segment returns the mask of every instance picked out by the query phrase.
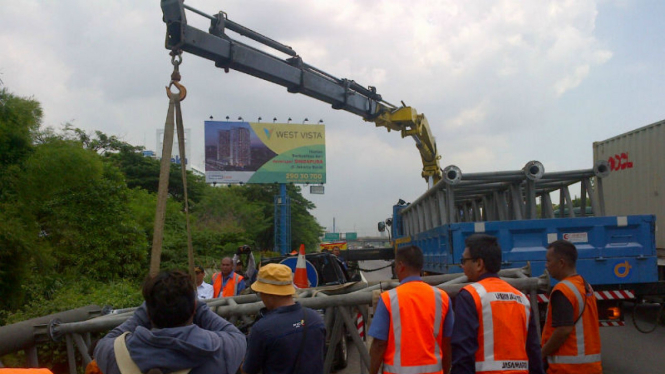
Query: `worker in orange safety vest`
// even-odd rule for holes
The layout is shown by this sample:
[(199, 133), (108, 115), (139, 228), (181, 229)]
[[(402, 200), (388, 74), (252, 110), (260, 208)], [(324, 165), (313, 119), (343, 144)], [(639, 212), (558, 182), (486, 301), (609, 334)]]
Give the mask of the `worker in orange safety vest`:
[(370, 350), (370, 374), (377, 374), (383, 363), (383, 373), (408, 373), (412, 374), (427, 373), (450, 373), (450, 338), (454, 321), (454, 317), (449, 296), (442, 290), (431, 286), (421, 280), (420, 275), (424, 263), (422, 250), (415, 246), (398, 248), (395, 258), (395, 271), (400, 282), (398, 287), (382, 293), (376, 309), (368, 334), (374, 338)]
[(455, 298), (455, 317), (454, 333), (451, 340), (452, 350), (452, 374), (469, 373), (497, 373), (544, 374), (538, 333), (529, 301), (524, 294), (499, 278), (498, 273), (501, 267), (502, 251), (496, 237), (483, 234), (474, 234), (466, 239), (465, 248), (461, 256), (460, 265), (469, 281), (476, 282), (462, 288)]
[(577, 249), (572, 243), (562, 240), (557, 240), (549, 245), (546, 254), (546, 268), (552, 277), (560, 282), (551, 291), (542, 339), (543, 344), (542, 351), (543, 358), (547, 359), (547, 374), (577, 373), (582, 374), (602, 374), (601, 355), (601, 345), (599, 331), (599, 321), (596, 300), (593, 289), (576, 271)]
[(221, 272), (214, 273), (212, 278), (213, 288), (213, 298), (235, 296), (240, 294), (246, 287), (246, 285), (243, 277), (233, 271), (234, 266), (231, 258), (227, 257), (222, 259), (220, 267)]

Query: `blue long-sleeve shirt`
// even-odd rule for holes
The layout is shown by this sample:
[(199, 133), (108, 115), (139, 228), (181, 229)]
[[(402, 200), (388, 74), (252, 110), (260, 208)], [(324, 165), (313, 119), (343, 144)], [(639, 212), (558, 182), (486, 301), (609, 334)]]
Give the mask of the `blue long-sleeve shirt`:
[(120, 370), (116, 361), (114, 343), (116, 338), (126, 332), (131, 332), (126, 338), (126, 345), (132, 359), (143, 373), (152, 368), (161, 368), (165, 373), (191, 368), (191, 374), (234, 374), (240, 365), (245, 354), (247, 343), (245, 335), (232, 324), (210, 310), (205, 303), (198, 302), (192, 325), (161, 329), (153, 328), (148, 315), (146, 304), (142, 304), (129, 319), (111, 331), (99, 341), (94, 351), (94, 356), (101, 371), (106, 374), (120, 374)]
[[(459, 374), (476, 373), (475, 366), (475, 354), (479, 347), (478, 342), (479, 317), (476, 308), (475, 302), (472, 295), (467, 290), (461, 290), (454, 300), (455, 319), (454, 330), (451, 341), (452, 353), (452, 367), (451, 374)], [(529, 374), (544, 374), (541, 352), (540, 340), (537, 331), (533, 314), (531, 313), (528, 330), (526, 345), (526, 350), (529, 362)], [(479, 280), (491, 277), (498, 277), (497, 273), (487, 273), (480, 276)], [(504, 344), (511, 344), (509, 341)]]

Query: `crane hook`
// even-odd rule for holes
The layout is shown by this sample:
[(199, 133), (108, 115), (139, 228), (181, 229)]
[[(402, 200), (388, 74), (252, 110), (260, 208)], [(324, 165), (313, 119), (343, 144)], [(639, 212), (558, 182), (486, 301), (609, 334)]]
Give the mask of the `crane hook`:
[(170, 85), (166, 87), (166, 92), (168, 97), (171, 98), (171, 96), (175, 94), (171, 91), (171, 87), (174, 86), (178, 89), (179, 99), (179, 101), (183, 101), (186, 98), (187, 92), (186, 88), (177, 81), (171, 81)]

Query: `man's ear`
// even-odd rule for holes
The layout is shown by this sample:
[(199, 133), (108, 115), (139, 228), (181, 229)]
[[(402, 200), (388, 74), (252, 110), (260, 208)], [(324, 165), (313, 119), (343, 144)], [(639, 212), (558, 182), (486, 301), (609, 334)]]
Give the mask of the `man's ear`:
[(485, 271), (486, 271), (484, 260), (482, 258), (478, 258), (476, 261), (477, 267), (478, 265), (478, 270)]

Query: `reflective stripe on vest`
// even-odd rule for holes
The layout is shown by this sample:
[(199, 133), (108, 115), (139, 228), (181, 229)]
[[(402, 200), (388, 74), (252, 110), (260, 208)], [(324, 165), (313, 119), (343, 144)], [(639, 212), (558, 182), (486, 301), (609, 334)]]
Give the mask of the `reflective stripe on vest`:
[(521, 293), (518, 295), (511, 292), (487, 292), (486, 288), (481, 284), (477, 282), (470, 285), (478, 294), (481, 304), (481, 311), (483, 338), (484, 360), (475, 362), (476, 372), (510, 370), (528, 370), (528, 360), (496, 360), (494, 353), (495, 338), (492, 305), (493, 302), (517, 302), (523, 305), (525, 309), (526, 319), (526, 331), (528, 331), (531, 309), (526, 297)]
[(435, 317), (433, 326), (434, 338), (434, 350), (433, 354), (438, 362), (429, 365), (403, 366), (401, 362), (402, 350), (402, 327), (399, 302), (397, 288), (388, 291), (391, 315), (391, 321), (393, 328), (393, 338), (395, 347), (395, 351), (392, 366), (384, 362), (384, 372), (399, 374), (414, 374), (442, 372), (442, 362), (441, 348), (438, 342), (439, 332), (442, 321), (442, 306), (443, 300), (441, 291), (436, 288), (430, 286), (434, 294), (435, 306)]
[(577, 320), (574, 326), (575, 328), (575, 335), (577, 347), (577, 356), (572, 356), (568, 355), (562, 356), (548, 356), (548, 362), (551, 364), (583, 364), (599, 362), (601, 361), (601, 354), (591, 354), (587, 355), (585, 351), (585, 330), (583, 314), (584, 314), (586, 302), (580, 293), (578, 288), (574, 284), (568, 280), (564, 280), (559, 283), (571, 290), (578, 302), (578, 309), (580, 309), (580, 315), (576, 316)]

